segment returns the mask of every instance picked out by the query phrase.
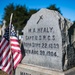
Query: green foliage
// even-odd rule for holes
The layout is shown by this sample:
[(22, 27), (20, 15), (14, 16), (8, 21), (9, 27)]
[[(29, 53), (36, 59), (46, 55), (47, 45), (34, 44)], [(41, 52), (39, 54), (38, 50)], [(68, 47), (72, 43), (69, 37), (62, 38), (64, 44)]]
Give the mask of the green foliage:
[(5, 10), (3, 19), (7, 20), (6, 21), (6, 25), (9, 25), (10, 17), (11, 13), (13, 13), (13, 16), (12, 23), (15, 27), (16, 30), (20, 30), (19, 31), (21, 35), (21, 32), (24, 26), (26, 25), (27, 21), (33, 13), (37, 12), (37, 10), (33, 9), (32, 9), (28, 11), (25, 5), (24, 6), (20, 5), (15, 5), (12, 3), (13, 4), (8, 4), (10, 5), (6, 6), (4, 10)]
[(74, 26), (75, 25), (75, 21), (73, 21)]
[(74, 21), (72, 26), (70, 27), (68, 31), (70, 32), (67, 34), (72, 35), (73, 35), (75, 28), (75, 21)]
[(14, 3), (10, 4), (6, 7), (5, 7), (4, 11), (5, 10), (4, 14), (3, 19), (5, 19), (7, 23), (5, 24), (9, 24), (10, 16), (13, 11), (14, 13), (15, 7), (13, 4)]
[(17, 5), (13, 14), (14, 14), (13, 18), (13, 22), (12, 20), (14, 27), (15, 25), (16, 30), (19, 30), (21, 33), (21, 31), (25, 25), (29, 17), (28, 16), (27, 8), (24, 6)]
[[(20, 5), (15, 5), (12, 3), (13, 4), (9, 4), (9, 5), (5, 7), (4, 12), (3, 20), (4, 18), (6, 21), (6, 25), (9, 25), (10, 17), (11, 13), (13, 13), (13, 16), (12, 23), (15, 27), (16, 30), (19, 30), (20, 33), (20, 35), (23, 28), (23, 26), (24, 28), (26, 24), (31, 15), (37, 12), (39, 10), (33, 9), (28, 10), (24, 4), (24, 6)], [(55, 10), (59, 12), (60, 13), (61, 13), (59, 9), (59, 7), (58, 9), (54, 3), (53, 5), (49, 6), (48, 9), (53, 10)]]
[(34, 9), (30, 9), (28, 13), (29, 15), (30, 16), (38, 11), (39, 10)]
[(48, 8), (47, 6), (48, 9), (57, 11), (61, 14), (62, 14), (59, 7), (58, 9), (55, 4), (50, 5)]

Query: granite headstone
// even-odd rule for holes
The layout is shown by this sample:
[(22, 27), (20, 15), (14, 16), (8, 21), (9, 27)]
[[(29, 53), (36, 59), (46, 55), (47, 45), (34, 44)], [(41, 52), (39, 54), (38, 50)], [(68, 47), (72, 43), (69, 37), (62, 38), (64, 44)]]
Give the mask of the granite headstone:
[(63, 71), (64, 67), (65, 64), (65, 66), (67, 65), (66, 62), (68, 60), (65, 60), (66, 56), (66, 52), (67, 46), (69, 43), (68, 33), (67, 31), (70, 27), (72, 24), (69, 20), (65, 19), (62, 15), (55, 11), (46, 9), (41, 9), (41, 10), (31, 16), (31, 17), (28, 21), (25, 27), (24, 26), (23, 35), (23, 43), (25, 54), (25, 56), (22, 61), (22, 64), (28, 64), (32, 65), (39, 66), (50, 69), (54, 70)]
[(16, 70), (15, 75), (75, 75), (75, 50), (74, 43), (71, 43), (75, 40), (72, 39), (73, 37), (74, 32), (70, 32), (75, 29), (71, 29), (74, 28), (72, 24), (73, 24), (72, 22), (65, 18), (59, 13), (56, 11), (46, 9), (42, 9), (40, 10), (36, 13), (31, 16), (23, 30), (23, 39), (21, 49), (22, 49), (23, 59), (21, 63), (22, 64), (19, 64)]

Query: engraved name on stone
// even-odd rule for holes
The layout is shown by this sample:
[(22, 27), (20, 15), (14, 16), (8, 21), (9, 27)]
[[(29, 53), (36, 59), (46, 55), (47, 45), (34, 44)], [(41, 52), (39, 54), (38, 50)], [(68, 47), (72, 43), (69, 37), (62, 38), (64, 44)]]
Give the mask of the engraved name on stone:
[[(54, 41), (56, 40), (56, 36), (55, 36), (53, 27), (42, 27), (40, 28), (29, 28), (27, 32), (30, 34), (31, 33), (32, 34), (36, 33), (39, 34), (40, 32), (40, 35), (25, 35), (25, 37), (23, 37), (27, 40), (24, 42), (24, 46), (27, 47), (40, 48), (40, 49), (43, 48), (56, 49), (58, 50), (59, 48), (59, 43), (54, 42), (56, 43), (50, 43), (44, 42), (40, 43), (40, 42), (39, 43), (37, 42), (35, 43), (34, 41), (38, 41), (42, 40), (43, 41), (51, 41), (49, 40)], [(40, 55), (53, 56), (57, 56), (57, 53), (52, 51), (39, 50), (35, 50), (31, 49), (33, 50), (27, 49), (25, 49), (25, 52), (28, 54), (35, 54)], [(45, 33), (47, 34), (48, 32), (48, 35), (41, 35), (42, 32), (42, 34)], [(34, 40), (32, 41), (34, 42), (29, 42), (29, 40)], [(27, 41), (28, 39), (28, 43)], [(49, 33), (50, 33), (50, 34), (49, 35)]]
[(20, 72), (20, 75), (31, 75), (31, 74), (23, 72)]

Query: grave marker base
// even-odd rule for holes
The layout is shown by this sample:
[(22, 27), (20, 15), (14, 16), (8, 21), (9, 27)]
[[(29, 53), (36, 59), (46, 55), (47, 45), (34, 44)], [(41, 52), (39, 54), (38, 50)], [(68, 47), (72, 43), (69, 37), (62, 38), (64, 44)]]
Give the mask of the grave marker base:
[(75, 67), (63, 72), (57, 71), (52, 70), (40, 67), (30, 65), (24, 64), (19, 64), (17, 68), (16, 67), (15, 75), (75, 75)]

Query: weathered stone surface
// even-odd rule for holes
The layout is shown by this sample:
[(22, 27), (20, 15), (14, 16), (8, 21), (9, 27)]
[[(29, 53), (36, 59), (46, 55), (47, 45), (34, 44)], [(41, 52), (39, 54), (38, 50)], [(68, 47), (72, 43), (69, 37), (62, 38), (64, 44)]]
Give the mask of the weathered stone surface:
[(62, 71), (67, 64), (67, 62), (66, 64), (67, 58), (65, 61), (66, 55), (67, 46), (69, 43), (68, 32), (67, 32), (70, 27), (72, 24), (71, 22), (66, 19), (57, 12), (52, 10), (45, 9), (41, 9), (41, 10), (31, 16), (31, 17), (27, 23), (27, 24), (24, 29), (23, 32), (24, 34), (23, 39), (23, 43), (25, 54), (25, 56), (22, 61), (22, 64), (30, 64), (39, 66), (47, 68), (54, 70), (57, 70)]
[(16, 70), (16, 71), (15, 75), (75, 75), (75, 68), (73, 68), (64, 72), (55, 71), (48, 69), (47, 69), (40, 67), (27, 65), (25, 64), (26, 65), (20, 64), (19, 64)]

